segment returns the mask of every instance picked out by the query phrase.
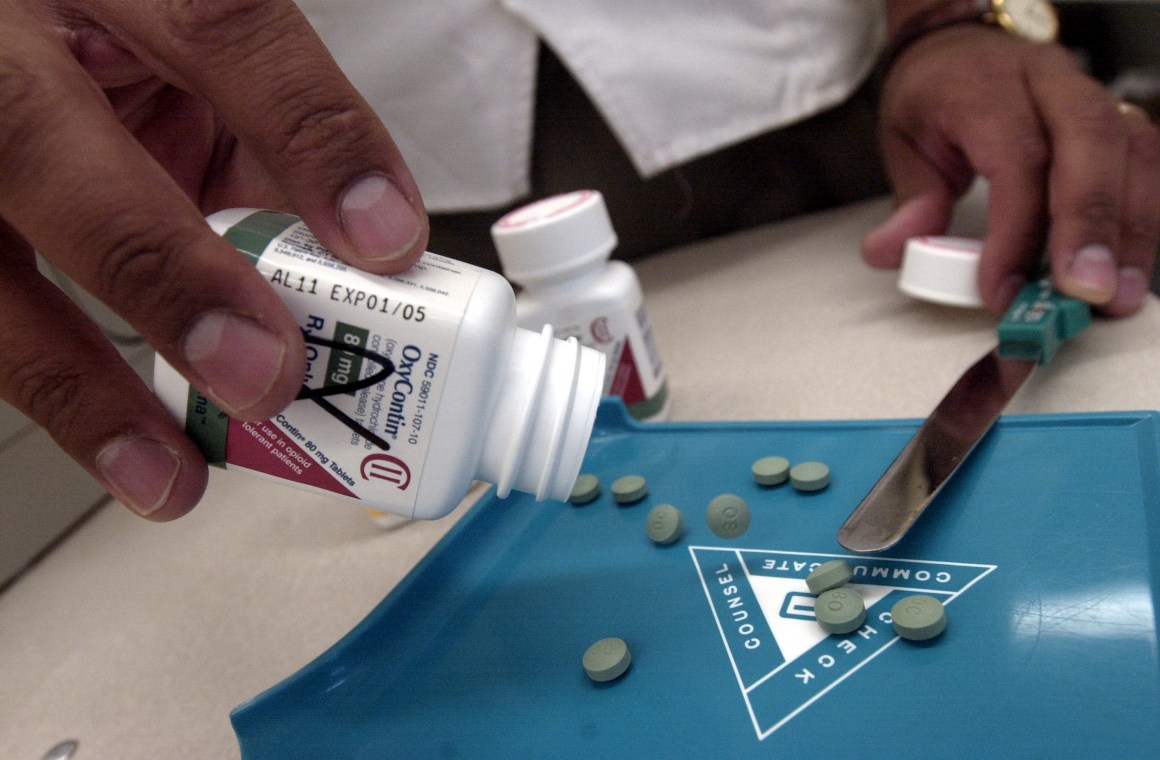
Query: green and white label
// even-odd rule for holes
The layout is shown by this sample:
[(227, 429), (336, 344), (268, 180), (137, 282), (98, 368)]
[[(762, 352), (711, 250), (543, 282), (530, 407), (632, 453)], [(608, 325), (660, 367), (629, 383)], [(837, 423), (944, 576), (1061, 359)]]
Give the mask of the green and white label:
[(326, 251), (297, 217), (258, 211), (227, 230), (224, 237), (246, 254), (283, 300), (302, 329), (306, 344), (308, 364), (299, 398), (281, 414), (263, 423), (242, 423), (228, 419), (192, 390), (187, 411), (187, 431), (218, 464), (294, 481), (300, 485), (406, 514), (414, 507), (459, 327), (480, 276), (480, 270), (428, 252), (405, 274), (382, 278), (349, 267)]

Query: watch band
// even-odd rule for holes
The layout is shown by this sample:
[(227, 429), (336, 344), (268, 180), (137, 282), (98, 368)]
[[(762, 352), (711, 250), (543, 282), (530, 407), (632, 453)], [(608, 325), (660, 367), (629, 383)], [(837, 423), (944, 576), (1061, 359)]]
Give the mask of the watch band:
[(977, 24), (994, 25), (999, 28), (993, 0), (944, 0), (917, 13), (903, 24), (888, 42), (879, 57), (877, 68), (877, 76), (882, 80), (896, 59), (908, 48), (917, 41), (933, 33), (952, 26), (964, 24)]

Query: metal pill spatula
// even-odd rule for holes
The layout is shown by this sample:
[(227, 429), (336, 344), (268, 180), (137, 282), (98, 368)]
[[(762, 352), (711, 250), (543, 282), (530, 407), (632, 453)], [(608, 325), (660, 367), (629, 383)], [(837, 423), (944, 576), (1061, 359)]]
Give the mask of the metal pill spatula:
[(837, 536), (840, 544), (853, 552), (879, 552), (897, 544), (992, 426), (1008, 402), (1030, 377), (1037, 366), (1047, 364), (1062, 344), (1082, 331), (1090, 322), (1090, 307), (1084, 302), (1057, 294), (1048, 278), (1024, 287), (998, 326), (998, 345), (982, 357), (961, 376), (840, 529)]

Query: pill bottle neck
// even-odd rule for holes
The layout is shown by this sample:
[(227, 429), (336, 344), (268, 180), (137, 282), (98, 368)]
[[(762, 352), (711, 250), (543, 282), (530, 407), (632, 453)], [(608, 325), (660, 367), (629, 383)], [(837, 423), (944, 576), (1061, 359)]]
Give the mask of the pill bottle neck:
[(540, 332), (516, 328), (510, 359), (501, 379), (495, 406), (484, 439), (478, 474), (481, 479), (495, 483), (498, 497), (506, 497), (511, 490), (534, 494), (537, 500), (549, 498), (563, 501), (568, 497), (582, 463), (602, 389), (605, 358), (602, 353), (582, 348), (574, 337), (564, 341), (555, 338), (550, 324)]

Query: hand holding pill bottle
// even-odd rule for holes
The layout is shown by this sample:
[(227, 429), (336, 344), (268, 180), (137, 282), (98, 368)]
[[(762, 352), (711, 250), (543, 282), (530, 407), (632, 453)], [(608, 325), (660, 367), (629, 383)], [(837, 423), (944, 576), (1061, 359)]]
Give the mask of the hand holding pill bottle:
[[(420, 257), (430, 228), (418, 185), (380, 118), (345, 75), (294, 1), (164, 3), (97, 0), (31, 0), (0, 4), (7, 92), (0, 128), (0, 264), (2, 268), (0, 397), (46, 431), (61, 448), (130, 511), (157, 522), (179, 518), (199, 502), (208, 483), (205, 461), (119, 350), (122, 339), (147, 342), (240, 419), (262, 420), (293, 401), (306, 359), (298, 328), (269, 285), (204, 223), (203, 214), (233, 205), (267, 205), (300, 210), (335, 256), (381, 274), (404, 271)], [(109, 335), (103, 306), (125, 322)], [(80, 294), (80, 308), (67, 297)]]
[(498, 274), (427, 252), (406, 274), (384, 277), (353, 269), (328, 253), (297, 216), (237, 208), (210, 216), (210, 226), (239, 249), (278, 293), (301, 327), (307, 346), (308, 369), (296, 401), (275, 417), (260, 423), (230, 419), (159, 358), (155, 370), (155, 391), (213, 465), (237, 469), (407, 517), (433, 519), (451, 512), (476, 478), (495, 483), (501, 498), (513, 489), (563, 501), (570, 497), (594, 422), (604, 373), (604, 355), (554, 335), (549, 326), (536, 333), (516, 327), (513, 289)]

